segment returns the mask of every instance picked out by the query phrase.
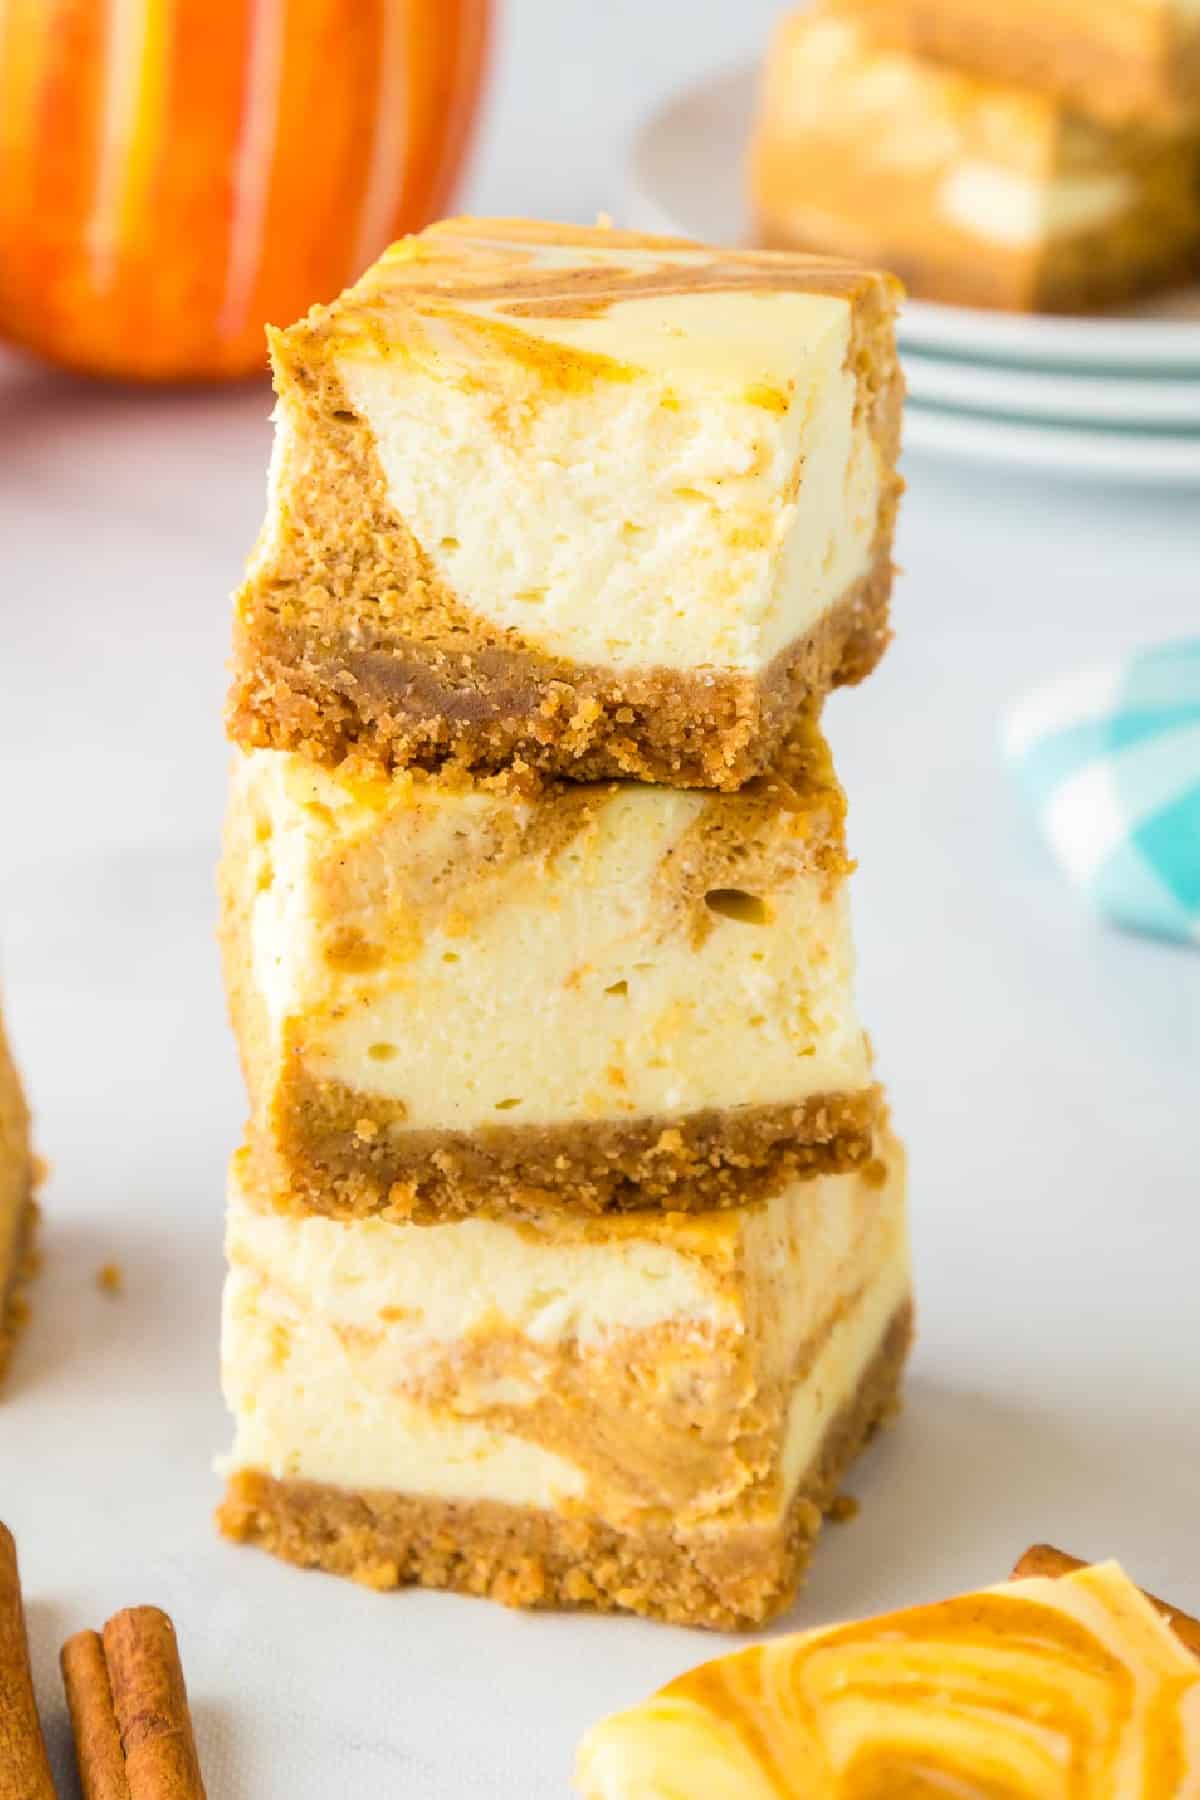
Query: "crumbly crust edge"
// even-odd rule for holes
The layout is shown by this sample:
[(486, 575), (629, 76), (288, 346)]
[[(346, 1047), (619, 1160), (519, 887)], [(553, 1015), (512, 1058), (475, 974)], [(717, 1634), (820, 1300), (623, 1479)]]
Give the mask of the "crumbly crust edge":
[(679, 1117), (575, 1123), (559, 1127), (497, 1126), (474, 1132), (407, 1131), (388, 1115), (388, 1103), (336, 1084), (320, 1084), (298, 1076), (265, 1132), (250, 1126), (247, 1158), (255, 1185), (282, 1211), (348, 1218), (376, 1217), (430, 1224), (473, 1215), (508, 1217), (564, 1210), (592, 1215), (660, 1210), (687, 1212), (749, 1204), (798, 1179), (850, 1172), (867, 1164), (886, 1115), (881, 1087), (821, 1094), (797, 1104), (705, 1111)]
[(630, 778), (666, 785), (733, 791), (766, 770), (791, 717), (808, 696), (824, 696), (833, 686), (858, 684), (874, 669), (890, 640), (889, 601), (893, 575), (890, 525), (872, 566), (807, 634), (779, 655), (762, 678), (719, 672), (545, 666), (533, 652), (490, 650), (486, 662), (496, 700), (464, 718), (459, 677), (422, 663), (420, 648), (400, 634), (362, 650), (349, 635), (330, 629), (316, 645), (309, 633), (263, 613), (235, 627), (234, 679), (228, 715), (229, 734), (244, 748), (290, 749), (331, 765), (349, 756), (387, 768), (437, 768), (451, 762), (482, 773), (525, 763), (550, 776), (582, 781)]

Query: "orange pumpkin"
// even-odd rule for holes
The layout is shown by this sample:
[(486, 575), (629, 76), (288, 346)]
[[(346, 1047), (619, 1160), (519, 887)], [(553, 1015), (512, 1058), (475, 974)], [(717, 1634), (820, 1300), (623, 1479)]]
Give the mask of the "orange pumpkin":
[(149, 380), (232, 377), (264, 366), (263, 323), (292, 321), (314, 301), (332, 297), (402, 231), (419, 228), (445, 208), (460, 167), (481, 84), (491, 0), (8, 0), (0, 6), (0, 337), (80, 370)]

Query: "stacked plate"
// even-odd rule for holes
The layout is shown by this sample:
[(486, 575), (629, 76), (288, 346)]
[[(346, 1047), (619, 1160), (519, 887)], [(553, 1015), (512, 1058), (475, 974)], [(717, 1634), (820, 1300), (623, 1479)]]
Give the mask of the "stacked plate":
[[(1170, 294), (1126, 316), (1087, 319), (1014, 316), (910, 300), (901, 315), (900, 338), (910, 390), (905, 439), (911, 449), (1020, 465), (1026, 468), (1157, 485), (1200, 484), (1200, 290)], [(742, 174), (754, 102), (755, 72), (744, 68), (711, 80), (670, 100), (648, 121), (635, 142), (626, 223), (637, 229), (675, 233), (720, 243), (750, 242)]]

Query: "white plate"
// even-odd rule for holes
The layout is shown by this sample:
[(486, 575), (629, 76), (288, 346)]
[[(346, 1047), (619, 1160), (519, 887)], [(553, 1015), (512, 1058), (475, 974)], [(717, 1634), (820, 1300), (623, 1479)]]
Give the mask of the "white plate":
[(925, 355), (911, 349), (904, 358), (909, 397), (917, 403), (987, 412), (1028, 420), (1049, 420), (1061, 423), (1104, 424), (1126, 428), (1148, 427), (1200, 431), (1200, 380), (1180, 375), (1154, 379), (1081, 370), (1066, 372), (960, 361), (941, 355)]
[(1066, 476), (1108, 480), (1124, 485), (1189, 486), (1200, 484), (1200, 435), (1137, 433), (1039, 422), (1033, 423), (915, 405), (907, 409), (904, 431), (906, 450), (947, 457), (975, 459)]
[[(754, 103), (755, 72), (742, 67), (700, 84), (667, 101), (638, 133), (633, 150), (627, 221), (633, 228), (680, 234), (716, 242), (739, 243), (750, 237), (744, 190), (744, 162)], [(986, 361), (1046, 367), (1200, 371), (1200, 289), (1165, 296), (1124, 316), (1099, 319), (1029, 317), (910, 300), (903, 310), (899, 333), (901, 346)]]

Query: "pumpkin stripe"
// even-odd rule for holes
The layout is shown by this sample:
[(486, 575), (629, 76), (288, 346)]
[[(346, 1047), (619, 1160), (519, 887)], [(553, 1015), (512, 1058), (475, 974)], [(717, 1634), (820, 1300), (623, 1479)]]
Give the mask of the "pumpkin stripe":
[(448, 85), (449, 116), (442, 136), (424, 206), (432, 217), (439, 215), (448, 203), (467, 146), (469, 133), (476, 117), (480, 80), (488, 46), (489, 9), (486, 0), (465, 0), (453, 15), (454, 55)]
[[(356, 216), (348, 205), (361, 193), (369, 156), (371, 117), (362, 97), (371, 90), (379, 30), (378, 7), (365, 0), (348, 13), (344, 0), (290, 0), (279, 104), (279, 151), (267, 202), (265, 231), (272, 243), (296, 237), (290, 266), (266, 266), (253, 303), (258, 317), (279, 324), (291, 316), (290, 297), (297, 287), (314, 299), (335, 291), (344, 278), (356, 229)], [(339, 66), (337, 85), (327, 82), (328, 67)], [(304, 233), (295, 232), (297, 218), (305, 220)]]
[(249, 50), (245, 63), (246, 76), (241, 131), (235, 155), (227, 279), (218, 320), (218, 334), (224, 341), (237, 335), (247, 324), (251, 302), (259, 281), (266, 231), (267, 207), (278, 147), (279, 107), (284, 49), (285, 0), (254, 0)]
[(95, 194), (86, 239), (91, 278), (100, 296), (115, 285), (121, 271), (121, 253), (148, 222), (155, 154), (164, 132), (169, 25), (165, 0), (108, 0), (104, 66), (104, 101), (100, 127)]
[[(4, 241), (12, 247), (0, 256), (0, 292), (10, 291), (20, 297), (27, 313), (54, 306), (52, 271), (60, 246), (39, 229), (43, 209), (57, 207), (56, 185), (64, 159), (59, 135), (52, 135), (56, 109), (74, 95), (62, 66), (65, 49), (60, 8), (49, 2), (50, 20), (45, 20), (40, 0), (13, 0), (0, 11), (0, 160), (6, 175), (0, 182), (0, 212)], [(69, 132), (71, 116), (67, 110), (65, 130)]]
[(375, 107), (375, 123), (368, 176), (357, 233), (345, 279), (355, 279), (386, 245), (401, 202), (405, 182), (406, 140), (410, 115), (406, 29), (409, 0), (382, 0), (382, 40), (378, 57), (379, 73)]
[(192, 356), (215, 344), (224, 353), (217, 327), (229, 275), (230, 223), (234, 208), (234, 149), (241, 125), (253, 19), (251, 5), (239, 4), (227, 14), (221, 32), (214, 32), (211, 18), (196, 6), (176, 3), (168, 103), (169, 138), (157, 160), (153, 232), (129, 250), (134, 283), (127, 302), (144, 341), (158, 352), (162, 333), (154, 328), (154, 310), (168, 307), (177, 321), (174, 350)]

